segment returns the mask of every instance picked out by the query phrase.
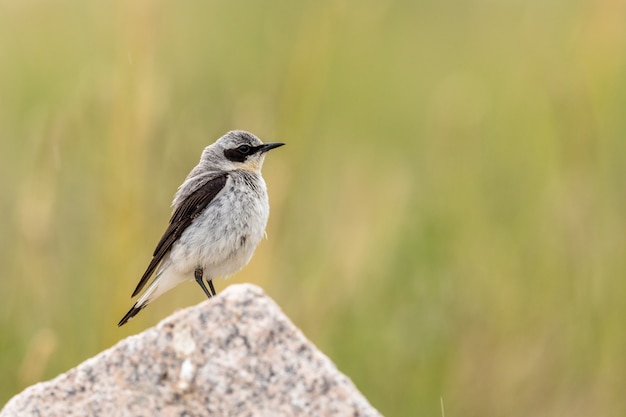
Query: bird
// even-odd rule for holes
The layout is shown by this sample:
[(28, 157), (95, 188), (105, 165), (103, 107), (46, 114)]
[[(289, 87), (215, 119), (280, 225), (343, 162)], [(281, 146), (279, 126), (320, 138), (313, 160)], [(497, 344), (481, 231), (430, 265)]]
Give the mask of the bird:
[(266, 184), (261, 174), (261, 169), (267, 152), (285, 144), (278, 142), (264, 143), (252, 133), (240, 130), (234, 130), (227, 133), (203, 150), (199, 163), (192, 169), (175, 194), (172, 204), (173, 210), (169, 223), (154, 251), (150, 262), (132, 294), (131, 298), (139, 294), (154, 274), (154, 279), (118, 324), (122, 325), (135, 316), (153, 300), (182, 282), (194, 279), (208, 298), (216, 295), (212, 279), (229, 277), (248, 264), (256, 247), (264, 235), (270, 211)]

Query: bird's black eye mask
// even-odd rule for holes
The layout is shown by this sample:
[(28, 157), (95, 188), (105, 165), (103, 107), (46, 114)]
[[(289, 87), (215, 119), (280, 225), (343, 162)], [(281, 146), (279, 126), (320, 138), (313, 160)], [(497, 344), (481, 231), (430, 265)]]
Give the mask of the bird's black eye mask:
[(245, 162), (247, 157), (254, 154), (258, 152), (262, 149), (262, 145), (260, 146), (252, 146), (244, 144), (232, 149), (226, 149), (224, 152), (224, 156), (229, 160), (233, 162), (237, 162), (241, 163)]
[(233, 162), (243, 163), (248, 157), (257, 153), (265, 153), (272, 149), (285, 145), (283, 144), (285, 143), (276, 142), (272, 143), (266, 143), (256, 146), (245, 144), (240, 145), (236, 148), (224, 150), (224, 154), (227, 159)]

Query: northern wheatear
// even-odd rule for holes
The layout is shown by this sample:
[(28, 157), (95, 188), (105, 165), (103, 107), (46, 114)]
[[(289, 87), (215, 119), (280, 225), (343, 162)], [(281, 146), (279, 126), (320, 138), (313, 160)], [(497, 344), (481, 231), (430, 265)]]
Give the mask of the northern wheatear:
[[(199, 163), (189, 174), (178, 190), (172, 203), (173, 211), (168, 227), (156, 247), (152, 259), (132, 295), (136, 296), (144, 287), (152, 275), (156, 271), (155, 277), (142, 295), (117, 325), (123, 325), (154, 299), (183, 281), (195, 279), (209, 299), (216, 293), (212, 282), (214, 278), (230, 276), (245, 266), (250, 260), (257, 245), (264, 234), (269, 214), (267, 189), (261, 171), (266, 152), (285, 144), (281, 143), (263, 143), (253, 134), (243, 131), (231, 131), (204, 149)], [(209, 289), (205, 286), (203, 279), (207, 281)]]

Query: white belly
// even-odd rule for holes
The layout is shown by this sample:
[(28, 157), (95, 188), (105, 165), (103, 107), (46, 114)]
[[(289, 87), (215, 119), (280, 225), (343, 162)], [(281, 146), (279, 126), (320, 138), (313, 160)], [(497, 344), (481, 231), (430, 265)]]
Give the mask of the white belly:
[(255, 191), (236, 177), (229, 179), (224, 190), (191, 225), (187, 228), (178, 241), (172, 248), (169, 258), (168, 266), (187, 279), (193, 279), (195, 270), (199, 267), (203, 269), (205, 279), (225, 278), (237, 272), (249, 262), (256, 247), (264, 234), (269, 214), (269, 207), (265, 185), (259, 175), (260, 182)]

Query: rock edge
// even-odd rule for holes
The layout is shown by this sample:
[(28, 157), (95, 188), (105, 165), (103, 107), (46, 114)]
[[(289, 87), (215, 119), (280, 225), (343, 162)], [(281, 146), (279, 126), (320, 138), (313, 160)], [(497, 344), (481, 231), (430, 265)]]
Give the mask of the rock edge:
[(333, 363), (310, 342), (284, 314), (276, 303), (257, 286), (243, 284), (230, 286), (218, 296), (192, 307), (176, 312), (153, 327), (137, 335), (129, 337), (65, 373), (49, 381), (33, 385), (11, 399), (0, 412), (0, 417), (55, 416), (254, 416), (380, 416), (345, 375), (339, 372)]

